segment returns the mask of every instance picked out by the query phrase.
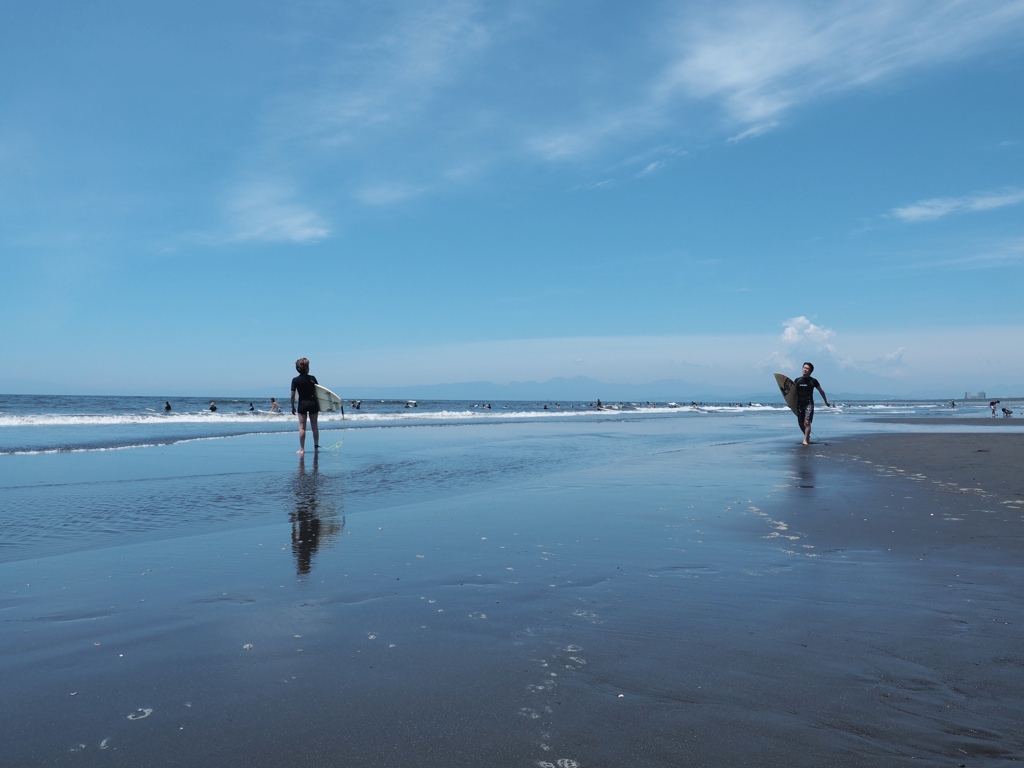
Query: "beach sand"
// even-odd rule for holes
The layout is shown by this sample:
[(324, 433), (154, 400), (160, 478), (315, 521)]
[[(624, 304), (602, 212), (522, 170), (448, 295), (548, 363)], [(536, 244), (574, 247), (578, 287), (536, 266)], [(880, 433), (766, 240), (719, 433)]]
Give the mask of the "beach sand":
[[(1024, 499), (1019, 481), (1024, 436), (926, 433), (855, 438), (805, 447), (785, 441), (659, 443), (659, 450), (625, 455), (620, 461), (552, 468), (503, 484), (499, 477), (437, 493), (362, 497), (355, 478), (338, 469), (370, 450), (369, 437), (348, 437), (342, 456), (321, 455), (315, 483), (308, 464), (281, 495), (260, 492), (277, 505), (263, 522), (190, 532), (0, 564), (1, 667), (5, 688), (5, 765), (129, 766), (787, 766), (1014, 766), (1024, 759), (1024, 595)], [(161, 449), (159, 469), (134, 456), (133, 483), (154, 472), (207, 494), (214, 466), (250, 485), (282, 462), (280, 439), (265, 437)], [(622, 440), (658, 426), (622, 424), (610, 436)], [(91, 457), (89, 473), (101, 478), (114, 458)], [(508, 450), (531, 451), (533, 430)], [(567, 446), (580, 439), (569, 425), (561, 428)]]
[[(894, 471), (958, 487), (965, 486), (996, 495), (1005, 500), (1024, 499), (1024, 445), (1021, 434), (940, 432), (932, 435), (912, 434), (890, 434), (848, 439), (839, 444), (836, 454), (859, 458), (883, 469), (890, 466)], [(956, 420), (956, 424), (988, 426), (1010, 425), (1009, 420), (997, 420), (993, 423), (982, 420)], [(918, 424), (922, 421), (900, 419), (898, 423)]]

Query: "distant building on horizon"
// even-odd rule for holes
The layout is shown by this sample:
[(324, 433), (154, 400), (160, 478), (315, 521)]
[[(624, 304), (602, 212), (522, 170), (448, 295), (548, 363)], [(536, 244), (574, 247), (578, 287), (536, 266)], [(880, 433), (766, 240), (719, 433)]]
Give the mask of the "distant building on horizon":
[(974, 395), (970, 392), (965, 392), (964, 400), (968, 400), (975, 399), (983, 400), (987, 399), (986, 393), (984, 391), (980, 391)]

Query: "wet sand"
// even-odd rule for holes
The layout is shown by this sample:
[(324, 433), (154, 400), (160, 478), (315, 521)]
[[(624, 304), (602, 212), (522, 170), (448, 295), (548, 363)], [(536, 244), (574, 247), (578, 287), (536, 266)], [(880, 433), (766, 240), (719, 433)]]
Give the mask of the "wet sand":
[[(848, 439), (838, 444), (835, 453), (858, 458), (881, 469), (889, 468), (905, 474), (927, 478), (936, 483), (970, 487), (1008, 499), (1024, 499), (1024, 434), (963, 433), (941, 432), (933, 435), (914, 434), (892, 434)], [(1020, 429), (1020, 423), (1012, 424), (1010, 420), (950, 420), (957, 425), (975, 425), (980, 421), (980, 426), (1015, 426)], [(898, 420), (899, 423), (935, 423), (922, 420)]]
[[(1024, 631), (1024, 499), (1019, 479), (1024, 435), (922, 434), (853, 438), (804, 448), (785, 439), (676, 445), (609, 464), (548, 472), (518, 483), (364, 506), (331, 498), (338, 486), (302, 486), (290, 492), (290, 514), (263, 524), (0, 564), (0, 666), (5, 684), (6, 765), (254, 766), (795, 766), (1017, 765), (1024, 755)], [(218, 459), (216, 445), (162, 451), (161, 471), (182, 480)], [(273, 441), (248, 440), (232, 451), (263, 471), (277, 460)], [(617, 439), (649, 427), (624, 425)], [(321, 474), (330, 479), (331, 457), (322, 457)]]
[(963, 426), (984, 429), (992, 428), (1021, 429), (1022, 423), (1019, 418), (989, 417), (951, 417), (942, 415), (927, 417), (877, 417), (864, 419), (868, 422), (888, 424), (924, 425), (940, 429), (947, 426)]

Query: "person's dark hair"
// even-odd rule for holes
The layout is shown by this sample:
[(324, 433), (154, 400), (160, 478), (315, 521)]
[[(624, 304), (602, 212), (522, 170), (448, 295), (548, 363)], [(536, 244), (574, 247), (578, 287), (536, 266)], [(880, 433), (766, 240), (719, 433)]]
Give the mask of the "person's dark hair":
[(809, 362), (805, 362), (804, 361), (803, 366), (807, 366), (810, 368), (810, 372), (813, 373), (814, 367), (815, 366), (811, 363)]
[(303, 357), (297, 360), (295, 364), (296, 370), (301, 374), (308, 374), (309, 370), (309, 360)]

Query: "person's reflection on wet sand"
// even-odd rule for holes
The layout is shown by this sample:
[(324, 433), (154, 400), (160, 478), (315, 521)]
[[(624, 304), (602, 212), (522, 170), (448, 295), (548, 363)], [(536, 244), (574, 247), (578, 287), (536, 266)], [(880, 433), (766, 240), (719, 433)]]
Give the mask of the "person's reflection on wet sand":
[(323, 509), (319, 491), (320, 480), (318, 468), (318, 456), (314, 454), (311, 471), (306, 472), (305, 457), (301, 456), (299, 460), (298, 473), (294, 486), (295, 494), (295, 509), (290, 514), (292, 551), (295, 556), (298, 575), (307, 575), (311, 570), (313, 558), (320, 546), (322, 540), (328, 540), (338, 534), (344, 527), (344, 517), (339, 524), (332, 520), (322, 522), (323, 517), (336, 518), (336, 507), (332, 504)]
[(796, 455), (793, 470), (796, 487), (806, 489), (814, 489), (816, 485), (815, 460), (815, 456), (802, 452)]

